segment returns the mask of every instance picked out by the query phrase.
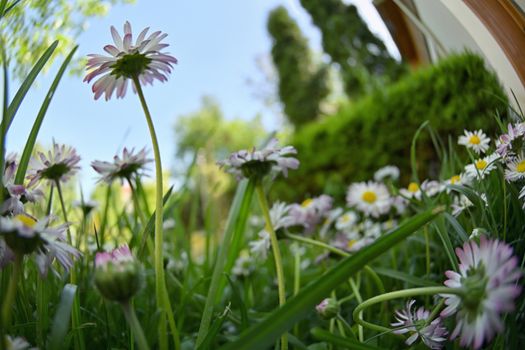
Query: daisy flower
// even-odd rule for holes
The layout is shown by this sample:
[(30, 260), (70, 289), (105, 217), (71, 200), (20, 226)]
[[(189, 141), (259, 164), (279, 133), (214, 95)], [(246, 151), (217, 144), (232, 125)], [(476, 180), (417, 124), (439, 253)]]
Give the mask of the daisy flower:
[(472, 178), (476, 178), (479, 180), (484, 179), (486, 175), (488, 175), (491, 171), (495, 169), (496, 167), (495, 161), (499, 159), (499, 155), (496, 153), (491, 154), (483, 158), (477, 160), (472, 164), (468, 164), (465, 168), (466, 175)]
[(245, 252), (241, 252), (240, 256), (237, 258), (235, 264), (232, 269), (232, 274), (236, 276), (241, 278), (243, 277), (247, 277), (252, 274), (255, 270), (255, 262), (253, 258), (248, 254)]
[(521, 138), (525, 135), (525, 123), (517, 123), (513, 126), (510, 122), (508, 125), (507, 133), (500, 136), (497, 141), (496, 145), (497, 149), (496, 151), (501, 157), (505, 158), (514, 154), (512, 151), (512, 144), (514, 140)]
[(271, 242), (269, 233), (265, 230), (261, 230), (258, 234), (259, 239), (249, 242), (250, 249), (250, 253), (255, 257), (264, 260), (266, 260), (268, 252), (269, 251)]
[(510, 246), (501, 241), (488, 239), (481, 235), (479, 245), (474, 241), (465, 242), (462, 249), (457, 247), (456, 252), (459, 259), (459, 272), (453, 271), (445, 272), (448, 279), (444, 284), (451, 288), (459, 288), (465, 290), (464, 295), (456, 295), (444, 294), (446, 308), (441, 312), (441, 316), (447, 317), (456, 314), (456, 326), (451, 336), (452, 340), (460, 335), (460, 344), (478, 349), (485, 343), (489, 343), (496, 333), (501, 333), (504, 327), (502, 318), (502, 314), (512, 311), (514, 307), (514, 301), (522, 290), (516, 283), (522, 274), (518, 266), (518, 260)]
[(30, 181), (28, 186), (31, 186), (41, 180), (48, 180), (54, 182), (65, 182), (75, 175), (80, 168), (79, 163), (81, 158), (77, 155), (76, 151), (73, 147), (69, 147), (65, 145), (59, 145), (53, 141), (53, 146), (51, 150), (46, 153), (42, 152), (38, 152), (37, 156), (32, 158), (30, 162), (30, 168), (27, 177)]
[(377, 217), (386, 213), (390, 210), (392, 202), (387, 187), (383, 184), (371, 181), (367, 182), (353, 183), (348, 189), (346, 198), (347, 202), (350, 207), (355, 207), (366, 215), (378, 218)]
[(64, 234), (67, 228), (67, 223), (53, 228), (49, 226), (50, 221), (49, 217), (42, 219), (38, 221), (31, 217), (26, 215), (17, 215), (13, 217), (0, 217), (0, 235), (5, 240), (6, 246), (11, 252), (10, 255), (17, 254), (27, 255), (35, 253), (34, 257), (40, 273), (42, 277), (46, 276), (49, 268), (55, 258), (68, 271), (73, 265), (73, 258), (77, 258), (81, 255), (77, 250), (66, 243)]
[(98, 77), (92, 87), (95, 100), (105, 93), (105, 99), (109, 100), (115, 90), (117, 99), (125, 96), (129, 79), (137, 79), (143, 85), (152, 84), (154, 80), (167, 81), (167, 76), (171, 71), (173, 64), (177, 64), (177, 59), (169, 54), (160, 51), (170, 45), (160, 42), (168, 35), (157, 31), (147, 36), (149, 28), (145, 28), (138, 36), (134, 45), (130, 23), (126, 21), (124, 25), (124, 34), (122, 38), (115, 28), (111, 25), (111, 33), (115, 45), (107, 45), (103, 48), (110, 56), (90, 54), (86, 68), (89, 72), (83, 80), (89, 84), (93, 78)]
[(428, 180), (427, 178), (421, 185), (421, 191), (424, 192), (427, 197), (432, 197), (440, 193), (445, 189), (445, 185), (442, 183), (438, 181), (432, 180)]
[(357, 223), (359, 219), (358, 215), (355, 212), (351, 211), (347, 211), (347, 212), (340, 216), (336, 221), (336, 222), (335, 226), (337, 230), (342, 232), (346, 232), (352, 229)]
[(481, 129), (473, 132), (464, 130), (464, 135), (459, 137), (458, 144), (463, 145), (469, 149), (472, 149), (475, 153), (479, 154), (484, 153), (488, 150), (489, 146), (490, 140)]
[(395, 311), (395, 318), (397, 322), (391, 323), (391, 326), (398, 328), (392, 332), (398, 334), (412, 333), (406, 340), (406, 344), (410, 346), (419, 338), (431, 349), (441, 349), (447, 339), (448, 332), (443, 325), (440, 317), (435, 319), (427, 325), (426, 324), (431, 313), (423, 307), (418, 308), (417, 310), (414, 308), (415, 300), (411, 300), (406, 303), (405, 309)]
[(468, 198), (468, 197), (462, 194), (458, 196), (454, 197), (453, 202), (451, 205), (452, 213), (453, 216), (456, 217), (460, 215), (464, 210), (474, 205)]
[(307, 232), (311, 232), (319, 222), (321, 222), (322, 218), (327, 216), (332, 206), (333, 199), (327, 195), (320, 195), (322, 196), (307, 199), (300, 204), (294, 204), (290, 205), (289, 210), (290, 216), (294, 222), (295, 225), (300, 225), (304, 226)]
[(124, 245), (110, 252), (98, 252), (95, 257), (95, 285), (102, 295), (109, 300), (123, 302), (127, 301), (135, 295), (140, 289), (142, 285), (142, 267), (139, 262), (135, 259), (127, 245)]
[(412, 199), (413, 198), (419, 200), (421, 197), (421, 190), (419, 186), (416, 182), (412, 182), (407, 186), (406, 190), (405, 188), (400, 189), (399, 192), (402, 196), (408, 199)]
[(143, 175), (145, 171), (145, 165), (153, 160), (147, 158), (145, 148), (134, 154), (134, 149), (129, 150), (124, 147), (121, 158), (117, 155), (114, 156), (113, 162), (101, 161), (96, 160), (91, 163), (91, 165), (95, 171), (101, 175), (99, 181), (103, 181), (110, 183), (116, 179), (129, 179)]
[(243, 177), (249, 178), (254, 177), (262, 177), (266, 175), (272, 170), (278, 173), (282, 172), (286, 178), (289, 169), (297, 169), (299, 165), (299, 161), (297, 159), (289, 156), (297, 153), (296, 149), (292, 146), (278, 147), (278, 139), (272, 139), (263, 149), (259, 150), (254, 148), (250, 151), (246, 150), (241, 150), (230, 155), (228, 159), (217, 162), (218, 165), (225, 168), (229, 172), (236, 175), (239, 179)]
[(17, 158), (16, 154), (12, 153), (6, 157), (3, 178), (2, 178), (4, 190), (4, 201), (1, 205), (0, 209), (0, 213), (14, 215), (22, 214), (24, 211), (24, 201), (35, 202), (43, 196), (43, 192), (37, 188), (33, 188), (21, 184), (15, 184), (15, 177), (18, 166)]
[(374, 180), (378, 182), (380, 182), (387, 178), (388, 178), (395, 181), (399, 178), (400, 172), (399, 168), (395, 166), (391, 165), (387, 165), (387, 166), (381, 168), (377, 170), (374, 174)]
[(525, 158), (523, 154), (520, 154), (518, 157), (511, 159), (507, 162), (507, 167), (505, 170), (505, 179), (512, 182), (524, 179), (525, 177)]

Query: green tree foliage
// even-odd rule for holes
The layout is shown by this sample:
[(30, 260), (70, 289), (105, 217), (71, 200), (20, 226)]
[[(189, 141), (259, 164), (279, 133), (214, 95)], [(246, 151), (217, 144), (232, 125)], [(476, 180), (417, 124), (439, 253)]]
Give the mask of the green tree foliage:
[(240, 149), (247, 149), (259, 144), (265, 138), (265, 132), (260, 119), (257, 117), (251, 120), (247, 120), (238, 118), (226, 120), (218, 104), (211, 97), (203, 97), (202, 106), (197, 112), (177, 118), (175, 127), (177, 158), (182, 159), (186, 159), (190, 158), (198, 151), (210, 158), (214, 161), (226, 158), (231, 153)]
[(0, 31), (11, 70), (16, 78), (24, 78), (33, 65), (54, 40), (59, 40), (60, 43), (50, 60), (49, 67), (53, 59), (70, 51), (74, 45), (75, 38), (87, 27), (87, 18), (106, 15), (112, 5), (119, 3), (133, 3), (135, 0), (33, 0), (23, 0), (19, 2), (15, 0), (10, 0), (6, 7), (9, 11), (0, 21)]
[(297, 24), (289, 15), (286, 9), (281, 6), (271, 11), (268, 19), (267, 28), (273, 40), (272, 53), (273, 60), (279, 74), (278, 92), (284, 107), (284, 111), (290, 122), (298, 128), (307, 122), (315, 120), (320, 112), (320, 103), (329, 94), (328, 81), (328, 69), (326, 65), (314, 65), (306, 38), (302, 34)]
[[(496, 112), (501, 116), (506, 115), (507, 101), (506, 95), (494, 74), (486, 69), (482, 59), (472, 54), (464, 54), (449, 57), (438, 64), (412, 73), (383, 90), (379, 90), (343, 108), (336, 114), (318, 123), (312, 123), (295, 134), (290, 143), (296, 147), (301, 165), (297, 171), (290, 172), (289, 178), (279, 186), (280, 198), (295, 199), (296, 194), (305, 193), (315, 194), (326, 193), (342, 198), (347, 186), (351, 182), (371, 179), (374, 171), (388, 164), (398, 165), (406, 182), (411, 175), (410, 148), (412, 139), (419, 126), (426, 120), (445, 142), (449, 140), (454, 144), (464, 129), (473, 130), (482, 129), (490, 135), (496, 133)], [(427, 131), (423, 132), (417, 143), (417, 166), (422, 180), (428, 176), (437, 177), (437, 173), (432, 173), (437, 162), (437, 156)]]
[(395, 60), (388, 52), (382, 40), (372, 33), (359, 14), (356, 6), (344, 4), (341, 0), (300, 0), (301, 4), (311, 16), (314, 23), (321, 31), (323, 49), (339, 67), (344, 85), (345, 91), (349, 97), (357, 96), (370, 91), (376, 86), (395, 80), (407, 71), (405, 65)]

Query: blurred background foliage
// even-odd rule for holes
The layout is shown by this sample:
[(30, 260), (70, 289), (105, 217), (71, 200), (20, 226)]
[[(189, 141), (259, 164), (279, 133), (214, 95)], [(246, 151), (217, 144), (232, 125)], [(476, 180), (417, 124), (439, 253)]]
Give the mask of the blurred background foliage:
[[(134, 3), (136, 0), (77, 0), (73, 1), (67, 0), (21, 0), (9, 4), (8, 11), (0, 24), (3, 43), (12, 75), (16, 78), (23, 79), (37, 60), (55, 40), (59, 40), (60, 44), (54, 52), (47, 67), (51, 66), (54, 59), (71, 51), (79, 34), (87, 28), (87, 22), (89, 18), (106, 15), (112, 6), (119, 3)], [(81, 72), (78, 63), (72, 67), (74, 72)], [(20, 6), (14, 6), (20, 3)]]

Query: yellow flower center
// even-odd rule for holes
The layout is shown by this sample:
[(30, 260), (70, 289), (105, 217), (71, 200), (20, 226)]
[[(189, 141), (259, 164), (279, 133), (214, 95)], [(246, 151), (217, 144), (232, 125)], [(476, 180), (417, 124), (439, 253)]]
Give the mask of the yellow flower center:
[(349, 249), (357, 243), (357, 240), (356, 240), (352, 239), (354, 240), (349, 240), (347, 244), (347, 248)]
[(301, 205), (301, 207), (305, 208), (306, 207), (310, 206), (310, 204), (314, 201), (310, 198), (305, 200), (304, 200)]
[(479, 136), (475, 135), (472, 135), (469, 139), (469, 143), (472, 144), (476, 145), (480, 143), (480, 139)]
[(342, 216), (341, 219), (342, 222), (345, 223), (349, 221), (350, 221), (350, 215), (348, 214), (346, 214)]
[(488, 164), (487, 161), (486, 161), (482, 159), (475, 161), (475, 166), (478, 170), (482, 170), (486, 168)]
[(377, 195), (372, 191), (365, 191), (362, 195), (362, 200), (368, 203), (374, 203), (377, 199)]
[(461, 179), (459, 175), (455, 175), (450, 178), (450, 182), (451, 184), (455, 184), (459, 182)]
[(516, 167), (516, 171), (520, 173), (524, 173), (525, 171), (525, 160), (524, 160), (520, 162), (519, 162)]
[(26, 215), (20, 214), (15, 216), (15, 219), (22, 223), (24, 226), (32, 228), (36, 225), (36, 220)]
[(419, 187), (417, 183), (413, 182), (411, 182), (408, 186), (408, 191), (412, 193), (416, 193), (419, 189)]

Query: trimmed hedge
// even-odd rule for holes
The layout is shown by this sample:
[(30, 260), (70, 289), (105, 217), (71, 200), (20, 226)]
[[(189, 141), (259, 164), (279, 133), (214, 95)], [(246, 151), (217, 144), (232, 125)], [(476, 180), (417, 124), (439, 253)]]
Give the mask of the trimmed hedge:
[[(284, 200), (300, 200), (299, 195), (326, 193), (341, 199), (349, 183), (369, 179), (378, 168), (388, 164), (398, 165), (407, 180), (410, 175), (410, 144), (417, 129), (426, 119), (445, 141), (450, 136), (455, 141), (465, 128), (471, 130), (480, 128), (492, 135), (496, 131), (495, 113), (506, 116), (507, 98), (494, 73), (487, 70), (482, 59), (474, 54), (467, 53), (446, 58), (436, 65), (415, 71), (394, 84), (361, 99), (355, 103), (344, 107), (337, 113), (319, 122), (306, 125), (293, 136), (291, 142), (297, 149), (301, 164), (298, 170), (290, 172), (289, 178), (276, 184), (274, 193)], [(423, 132), (418, 140), (417, 160), (420, 176), (428, 176), (436, 155), (427, 132)]]

